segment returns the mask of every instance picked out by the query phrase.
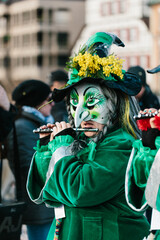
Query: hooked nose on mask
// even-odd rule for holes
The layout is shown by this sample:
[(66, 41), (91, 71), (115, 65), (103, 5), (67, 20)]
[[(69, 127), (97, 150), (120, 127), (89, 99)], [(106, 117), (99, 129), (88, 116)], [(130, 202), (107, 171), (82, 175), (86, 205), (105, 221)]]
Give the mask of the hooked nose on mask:
[(85, 110), (82, 108), (77, 108), (75, 115), (75, 119), (74, 120), (76, 129), (78, 127), (79, 127), (82, 121), (87, 121), (91, 120), (90, 112), (86, 110)]

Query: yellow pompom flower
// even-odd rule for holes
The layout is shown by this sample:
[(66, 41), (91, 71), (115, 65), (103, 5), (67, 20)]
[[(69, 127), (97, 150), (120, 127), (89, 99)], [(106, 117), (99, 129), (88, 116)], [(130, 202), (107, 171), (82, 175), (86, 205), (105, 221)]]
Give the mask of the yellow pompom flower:
[(103, 71), (101, 72), (108, 78), (111, 73), (116, 75), (122, 79), (123, 79), (122, 67), (123, 61), (123, 60), (118, 58), (113, 55), (110, 55), (107, 57), (100, 58), (98, 55), (93, 55), (89, 53), (86, 51), (84, 54), (80, 53), (76, 56), (73, 59), (72, 63), (72, 67), (77, 69), (79, 77), (91, 77), (94, 75), (98, 74), (99, 71)]

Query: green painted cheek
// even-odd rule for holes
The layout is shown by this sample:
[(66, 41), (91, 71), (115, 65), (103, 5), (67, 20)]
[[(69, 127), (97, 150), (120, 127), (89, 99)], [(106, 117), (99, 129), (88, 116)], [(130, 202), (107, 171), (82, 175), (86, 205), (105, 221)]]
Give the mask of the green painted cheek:
[(72, 115), (73, 118), (75, 118), (75, 112), (73, 112)]
[(90, 113), (91, 115), (92, 120), (93, 119), (97, 119), (100, 115), (101, 114), (95, 111), (91, 111)]

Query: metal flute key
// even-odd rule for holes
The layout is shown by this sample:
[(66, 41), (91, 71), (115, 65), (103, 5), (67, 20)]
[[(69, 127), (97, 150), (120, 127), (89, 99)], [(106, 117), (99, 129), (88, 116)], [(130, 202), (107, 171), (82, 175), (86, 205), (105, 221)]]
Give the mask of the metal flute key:
[[(78, 132), (97, 132), (100, 130), (97, 128), (74, 128), (72, 129)], [(53, 131), (53, 129), (48, 128), (44, 129), (38, 128), (34, 130), (33, 129), (33, 133), (52, 133)]]
[(156, 117), (154, 116), (158, 115), (158, 113), (160, 112), (156, 111), (152, 113), (151, 112), (144, 114), (139, 113), (138, 115), (133, 116), (135, 120), (137, 120), (149, 118)]

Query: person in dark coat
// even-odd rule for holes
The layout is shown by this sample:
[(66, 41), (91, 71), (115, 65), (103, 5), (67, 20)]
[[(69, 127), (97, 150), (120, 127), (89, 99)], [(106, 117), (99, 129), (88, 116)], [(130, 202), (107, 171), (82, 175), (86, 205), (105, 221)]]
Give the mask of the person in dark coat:
[(158, 98), (152, 91), (149, 86), (146, 82), (146, 73), (144, 69), (142, 67), (138, 66), (133, 66), (128, 69), (128, 72), (136, 74), (140, 79), (142, 83), (142, 87), (140, 92), (136, 95), (136, 97), (139, 103), (141, 110), (144, 110), (146, 108), (154, 108), (158, 109), (160, 108), (160, 104)]
[(7, 136), (11, 130), (13, 125), (13, 121), (16, 114), (16, 108), (12, 105), (11, 105), (6, 92), (4, 88), (0, 85), (0, 123), (1, 121), (0, 128), (0, 142), (4, 141), (4, 140)]
[[(52, 91), (56, 88), (58, 89), (64, 87), (68, 80), (68, 76), (66, 72), (64, 70), (58, 69), (60, 70), (53, 71), (50, 73), (49, 78), (49, 84)], [(66, 104), (64, 100), (62, 100), (62, 101), (54, 103), (51, 113), (55, 120), (55, 122), (66, 121), (68, 121), (68, 115), (66, 107)]]
[[(12, 97), (17, 107), (20, 108), (20, 112), (19, 116), (15, 122), (16, 134), (17, 139), (19, 156), (21, 173), (22, 185), (22, 195), (27, 204), (27, 207), (24, 213), (23, 218), (23, 224), (27, 224), (27, 231), (29, 240), (45, 240), (54, 217), (54, 212), (53, 208), (48, 208), (44, 205), (35, 205), (29, 198), (26, 189), (26, 182), (30, 164), (33, 155), (35, 151), (34, 147), (38, 139), (37, 135), (33, 133), (33, 130), (49, 122), (54, 122), (54, 120), (50, 113), (51, 113), (52, 103), (48, 104), (39, 110), (39, 106), (43, 105), (49, 101), (51, 91), (49, 86), (43, 82), (38, 80), (30, 79), (32, 80), (27, 80), (19, 84), (14, 90), (12, 94)], [(14, 134), (10, 133), (7, 140), (8, 144), (8, 158), (12, 169), (13, 149), (13, 135)]]

